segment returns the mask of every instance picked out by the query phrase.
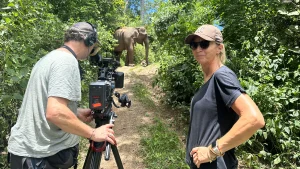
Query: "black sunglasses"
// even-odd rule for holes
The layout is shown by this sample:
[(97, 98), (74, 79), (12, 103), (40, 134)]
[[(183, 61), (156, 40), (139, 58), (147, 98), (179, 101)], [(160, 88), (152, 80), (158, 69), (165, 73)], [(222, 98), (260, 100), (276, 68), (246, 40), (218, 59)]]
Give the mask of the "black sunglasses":
[(190, 48), (193, 50), (197, 49), (199, 45), (202, 49), (207, 49), (209, 47), (210, 41), (204, 40), (203, 41), (197, 42), (191, 42), (190, 44)]

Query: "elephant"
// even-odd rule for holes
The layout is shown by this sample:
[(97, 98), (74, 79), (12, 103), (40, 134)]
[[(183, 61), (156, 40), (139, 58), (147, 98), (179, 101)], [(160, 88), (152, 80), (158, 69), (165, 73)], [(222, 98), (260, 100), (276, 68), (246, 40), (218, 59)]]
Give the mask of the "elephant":
[(148, 36), (144, 27), (123, 27), (117, 29), (114, 34), (114, 38), (118, 41), (118, 45), (114, 47), (114, 52), (116, 56), (117, 61), (120, 61), (120, 57), (123, 51), (127, 49), (127, 53), (125, 62), (125, 66), (134, 66), (134, 47), (136, 43), (138, 43), (142, 45), (145, 45), (145, 62), (146, 60), (145, 66), (149, 65), (148, 61), (149, 45), (149, 40)]

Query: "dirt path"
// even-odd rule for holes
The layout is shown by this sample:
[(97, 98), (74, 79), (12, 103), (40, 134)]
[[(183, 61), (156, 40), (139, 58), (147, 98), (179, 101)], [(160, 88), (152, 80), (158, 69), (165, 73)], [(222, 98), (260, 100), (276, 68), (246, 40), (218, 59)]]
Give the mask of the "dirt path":
[[(142, 83), (145, 85), (151, 85), (151, 78), (155, 75), (156, 67), (151, 65), (145, 68), (143, 67), (126, 67), (126, 66), (118, 68), (118, 71), (125, 72), (124, 89), (115, 89), (121, 94), (126, 93), (132, 102), (132, 106), (128, 109), (129, 108), (113, 108), (113, 110), (118, 116), (115, 121), (114, 129), (116, 138), (118, 143), (118, 149), (123, 165), (124, 169), (142, 169), (146, 168), (143, 163), (140, 142), (141, 138), (139, 129), (145, 124), (151, 123), (153, 115), (153, 112), (150, 112), (134, 97), (132, 89), (136, 83)], [(104, 161), (104, 155), (102, 155), (102, 159), (100, 165), (100, 169), (117, 169), (117, 166), (112, 152), (111, 152), (109, 161)], [(80, 163), (78, 168), (82, 168), (83, 163), (86, 152), (81, 151), (80, 158)], [(87, 148), (89, 143), (86, 143)]]

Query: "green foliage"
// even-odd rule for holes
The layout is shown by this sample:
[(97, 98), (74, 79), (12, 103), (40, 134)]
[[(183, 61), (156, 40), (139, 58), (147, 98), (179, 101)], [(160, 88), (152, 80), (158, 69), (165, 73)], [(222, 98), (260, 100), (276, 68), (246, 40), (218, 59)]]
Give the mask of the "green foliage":
[(185, 153), (182, 148), (182, 145), (178, 137), (176, 132), (168, 129), (169, 127), (156, 118), (155, 125), (149, 127), (145, 127), (144, 130), (147, 130), (148, 136), (142, 139), (142, 144), (144, 147), (143, 154), (146, 159), (147, 168), (156, 169), (164, 169), (175, 168), (186, 169), (190, 168), (184, 162), (185, 157)]
[[(145, 47), (144, 45), (136, 44), (134, 50), (134, 60), (135, 64), (139, 64), (143, 61), (145, 60)], [(151, 49), (151, 47), (149, 47), (149, 51), (148, 58), (150, 64), (154, 62), (155, 60), (154, 55)], [(125, 51), (124, 52), (125, 54)]]
[(123, 0), (116, 0), (112, 1), (102, 0), (89, 1), (85, 0), (59, 0), (61, 1), (53, 0), (48, 0), (49, 3), (52, 4), (53, 8), (51, 8), (51, 12), (59, 17), (63, 21), (67, 22), (70, 18), (74, 18), (75, 20), (88, 21), (92, 23), (100, 22), (105, 24), (108, 28), (111, 31), (115, 30), (121, 23), (125, 22), (125, 18), (123, 16), (123, 10), (125, 5)]
[[(172, 105), (188, 104), (190, 101), (193, 94), (202, 82), (202, 75), (192, 55), (192, 53), (188, 47), (184, 47), (184, 39), (188, 33), (191, 33), (195, 31), (199, 25), (206, 23), (210, 23), (212, 20), (210, 16), (212, 12), (200, 2), (191, 2), (187, 3), (173, 4), (171, 2), (161, 3), (161, 6), (153, 18), (153, 26), (156, 36), (153, 38), (159, 42), (153, 44), (154, 49), (158, 50), (156, 59), (160, 61), (160, 66), (156, 83), (163, 90), (166, 95), (166, 102)], [(185, 22), (187, 18), (189, 18), (189, 22)]]
[[(63, 31), (57, 31), (63, 29), (63, 26), (60, 22), (54, 15), (47, 13), (50, 8), (46, 3), (42, 2), (18, 1), (10, 1), (8, 4), (8, 10), (1, 12), (2, 19), (0, 25), (0, 31), (2, 39), (0, 42), (0, 81), (1, 79), (0, 88), (0, 125), (3, 127), (0, 134), (0, 152), (5, 151), (7, 144), (7, 140), (10, 129), (15, 122), (17, 115), (17, 110), (20, 106), (30, 73), (32, 66), (39, 58), (45, 54), (47, 50), (55, 48), (62, 44), (62, 35)], [(0, 166), (4, 167), (6, 164), (2, 161), (0, 161)]]
[[(265, 128), (256, 133), (255, 137), (248, 141), (242, 148), (249, 150), (248, 146), (252, 146), (250, 160), (248, 164), (253, 166), (253, 160), (262, 160), (269, 164), (272, 168), (283, 167), (295, 168), (300, 165), (300, 154), (297, 150), (300, 144), (299, 109), (299, 83), (300, 79), (299, 74), (299, 62), (300, 56), (299, 45), (299, 12), (294, 3), (284, 4), (279, 1), (270, 3), (266, 2), (250, 1), (244, 2), (240, 1), (232, 5), (232, 1), (222, 1), (222, 3), (217, 2), (216, 8), (224, 24), (224, 35), (232, 56), (230, 65), (239, 73), (241, 83), (256, 102), (263, 113), (266, 123)], [(256, 142), (255, 146), (250, 144)], [(231, 63), (240, 63), (238, 65)], [(299, 1), (295, 2), (299, 5)]]
[[(59, 47), (63, 44), (63, 35), (65, 30), (72, 24), (78, 21), (88, 21), (96, 25), (101, 43), (101, 54), (105, 57), (112, 57), (111, 53), (113, 44), (112, 30), (123, 22), (119, 11), (125, 1), (120, 0), (111, 2), (96, 0), (97, 4), (93, 1), (46, 1), (38, 1), (28, 0), (24, 1), (18, 0), (11, 0), (9, 1), (0, 1), (1, 6), (0, 11), (0, 34), (1, 38), (0, 45), (0, 122), (1, 129), (0, 138), (0, 153), (6, 152), (7, 142), (7, 138), (9, 137), (10, 129), (14, 124), (20, 107), (30, 74), (33, 65), (43, 56), (50, 51)], [(83, 101), (81, 102), (82, 107), (88, 107), (87, 98), (89, 82), (97, 80), (97, 68), (90, 65), (88, 61), (82, 61), (81, 65), (85, 70), (85, 78), (82, 84)], [(6, 157), (1, 155), (0, 158), (0, 168), (8, 168), (6, 162)], [(97, 5), (102, 6), (100, 11)]]
[[(195, 88), (191, 83), (196, 81), (201, 75), (195, 64), (192, 60), (192, 57), (188, 58), (172, 56), (165, 56), (164, 60), (160, 62), (160, 67), (158, 71), (158, 76), (156, 80), (156, 84), (161, 87), (164, 91), (166, 98), (165, 102), (171, 105), (178, 106), (181, 104), (187, 104), (191, 99), (192, 93), (195, 93)], [(188, 72), (199, 72), (193, 74)], [(195, 87), (196, 86), (200, 84), (194, 83)]]

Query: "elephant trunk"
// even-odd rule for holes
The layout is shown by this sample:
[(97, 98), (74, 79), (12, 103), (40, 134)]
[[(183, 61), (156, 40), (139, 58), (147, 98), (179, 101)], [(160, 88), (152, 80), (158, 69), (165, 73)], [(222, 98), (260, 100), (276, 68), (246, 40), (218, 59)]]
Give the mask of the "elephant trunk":
[(149, 41), (148, 36), (144, 42), (145, 46), (145, 55), (146, 65), (148, 66), (149, 65), (148, 61), (149, 47)]

